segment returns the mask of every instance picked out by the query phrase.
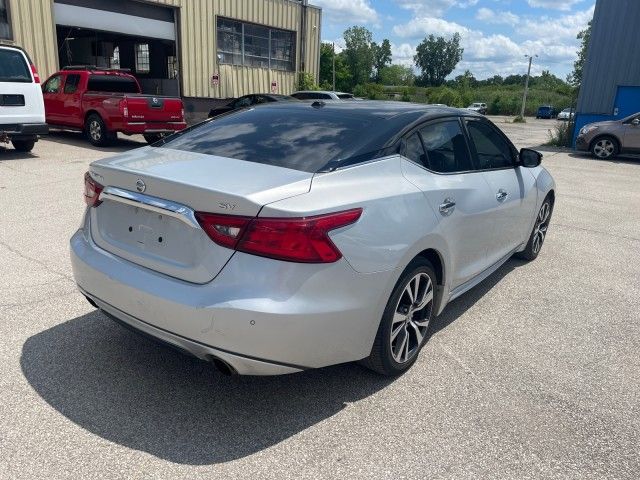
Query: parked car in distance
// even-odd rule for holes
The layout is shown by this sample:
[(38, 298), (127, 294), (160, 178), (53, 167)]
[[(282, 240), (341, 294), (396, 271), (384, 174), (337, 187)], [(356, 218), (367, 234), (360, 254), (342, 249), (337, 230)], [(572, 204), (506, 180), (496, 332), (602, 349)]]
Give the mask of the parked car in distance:
[(531, 261), (537, 257), (545, 239), (555, 199), (553, 178), (540, 164), (543, 155), (530, 149), (517, 150), (505, 135), (485, 117), (466, 110), (397, 102), (277, 102), (225, 115), (148, 146), (92, 163), (86, 173), (84, 198), (87, 206), (82, 226), (71, 238), (71, 256), (75, 281), (90, 303), (120, 322), (215, 363), (223, 372), (245, 374), (282, 374), (356, 360), (384, 375), (398, 375), (410, 367), (428, 338), (431, 321), (450, 302), (488, 277), (514, 254)]
[(245, 108), (256, 105), (275, 102), (298, 101), (296, 98), (286, 95), (270, 94), (250, 94), (238, 98), (231, 101), (226, 105), (219, 107), (210, 110), (208, 117), (211, 118), (221, 115), (228, 112)]
[(40, 79), (36, 68), (24, 50), (16, 46), (0, 43), (0, 143), (6, 143), (11, 142), (15, 149), (22, 152), (28, 152), (32, 150), (39, 135), (48, 134), (48, 127), (45, 121), (45, 111), (42, 92), (40, 88)]
[(182, 99), (177, 98), (142, 94), (139, 83), (134, 76), (121, 70), (103, 69), (81, 66), (72, 66), (50, 76), (43, 86), (44, 99), (47, 123), (52, 127), (82, 131), (93, 145), (104, 146), (116, 138), (118, 131), (126, 135), (142, 134), (148, 143), (152, 143), (167, 135), (186, 128)]
[(480, 102), (476, 102), (467, 107), (467, 110), (473, 111), (479, 113), (483, 115), (487, 115), (487, 104), (485, 103)]
[(573, 119), (575, 112), (576, 111), (572, 108), (565, 108), (558, 114), (557, 119), (560, 120), (567, 121)]
[(598, 158), (603, 159), (608, 159), (616, 156), (621, 153), (640, 153), (640, 112), (619, 120), (599, 122), (588, 124), (581, 128), (576, 140), (576, 149), (580, 151), (589, 151)]
[(299, 100), (356, 100), (355, 96), (351, 93), (328, 91), (296, 91), (291, 96)]
[(539, 107), (536, 114), (536, 118), (539, 119), (551, 119), (555, 117), (556, 112), (553, 106), (548, 105), (544, 105)]

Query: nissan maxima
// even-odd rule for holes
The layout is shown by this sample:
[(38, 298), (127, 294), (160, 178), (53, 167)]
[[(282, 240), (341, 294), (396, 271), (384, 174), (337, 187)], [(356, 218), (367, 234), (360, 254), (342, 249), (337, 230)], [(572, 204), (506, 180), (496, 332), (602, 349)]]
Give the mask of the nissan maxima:
[(262, 375), (291, 373), (355, 360), (384, 375), (397, 375), (411, 367), (429, 336), (431, 321), (452, 301), (486, 278), (514, 255), (530, 261), (538, 256), (546, 236), (555, 200), (555, 183), (541, 164), (542, 155), (532, 149), (517, 150), (505, 135), (485, 117), (467, 110), (390, 102), (318, 102), (290, 102), (258, 106), (210, 120), (147, 147), (92, 163), (85, 177), (84, 201), (88, 205), (80, 228), (71, 239), (71, 256), (76, 283), (89, 302), (114, 320), (212, 363), (227, 373)]

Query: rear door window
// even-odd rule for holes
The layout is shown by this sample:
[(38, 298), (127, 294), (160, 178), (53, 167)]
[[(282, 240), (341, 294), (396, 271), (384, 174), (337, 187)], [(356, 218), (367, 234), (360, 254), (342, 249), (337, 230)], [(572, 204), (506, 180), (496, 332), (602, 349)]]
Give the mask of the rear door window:
[(20, 51), (12, 49), (6, 49), (0, 48), (0, 82), (12, 82), (31, 83), (32, 79), (29, 66), (26, 61), (24, 56)]
[(111, 75), (90, 75), (89, 77), (87, 91), (98, 92), (129, 93), (139, 93), (137, 82), (131, 77)]
[(68, 75), (65, 82), (64, 89), (64, 94), (72, 94), (76, 92), (78, 88), (78, 86), (80, 79), (80, 74), (72, 74)]
[(474, 169), (468, 150), (465, 138), (458, 120), (454, 119), (426, 125), (419, 130), (427, 156), (429, 167), (432, 170), (439, 173), (452, 173), (470, 171)]
[(426, 157), (422, 142), (417, 132), (411, 135), (406, 139), (405, 143), (404, 152), (404, 156), (409, 159), (421, 166), (427, 166)]

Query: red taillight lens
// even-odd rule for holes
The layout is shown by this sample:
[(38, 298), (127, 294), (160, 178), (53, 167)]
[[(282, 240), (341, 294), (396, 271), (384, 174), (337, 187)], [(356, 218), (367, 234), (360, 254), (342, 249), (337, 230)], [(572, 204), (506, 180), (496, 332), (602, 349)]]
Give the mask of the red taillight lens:
[(40, 78), (36, 68), (34, 64), (31, 64), (30, 67), (33, 75), (34, 81), (34, 82), (39, 84), (40, 82)]
[(90, 172), (86, 172), (84, 178), (84, 199), (86, 204), (90, 207), (96, 207), (102, 202), (98, 199), (104, 187), (93, 179), (89, 173)]
[(239, 239), (244, 232), (252, 217), (246, 217), (225, 215), (213, 214), (197, 212), (195, 215), (198, 221), (209, 237), (215, 242), (220, 245), (228, 248), (235, 249)]
[(196, 214), (198, 221), (212, 240), (220, 245), (247, 253), (288, 261), (308, 263), (331, 263), (340, 259), (342, 254), (328, 236), (329, 231), (355, 223), (362, 215), (362, 208), (305, 218), (254, 218), (200, 213)]
[(122, 99), (119, 104), (120, 112), (122, 113), (123, 117), (127, 118), (129, 115), (128, 107), (128, 103), (126, 99)]

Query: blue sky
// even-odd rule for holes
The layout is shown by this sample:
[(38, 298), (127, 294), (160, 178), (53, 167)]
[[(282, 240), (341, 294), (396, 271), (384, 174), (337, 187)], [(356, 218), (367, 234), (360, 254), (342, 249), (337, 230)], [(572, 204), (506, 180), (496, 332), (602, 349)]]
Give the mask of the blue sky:
[(343, 45), (342, 32), (351, 25), (364, 25), (373, 32), (375, 42), (387, 38), (391, 40), (394, 62), (411, 66), (416, 45), (428, 34), (451, 36), (455, 31), (461, 34), (464, 50), (463, 59), (454, 72), (453, 77), (469, 68), (479, 80), (499, 73), (504, 76), (515, 73), (526, 73), (527, 63), (524, 54), (539, 55), (534, 60), (532, 72), (537, 75), (543, 70), (549, 70), (563, 79), (571, 72), (579, 44), (575, 37), (578, 32), (586, 27), (588, 21), (592, 18), (595, 0), (310, 0), (310, 3), (323, 7), (323, 17), (321, 35), (323, 41), (336, 41), (337, 46)]

